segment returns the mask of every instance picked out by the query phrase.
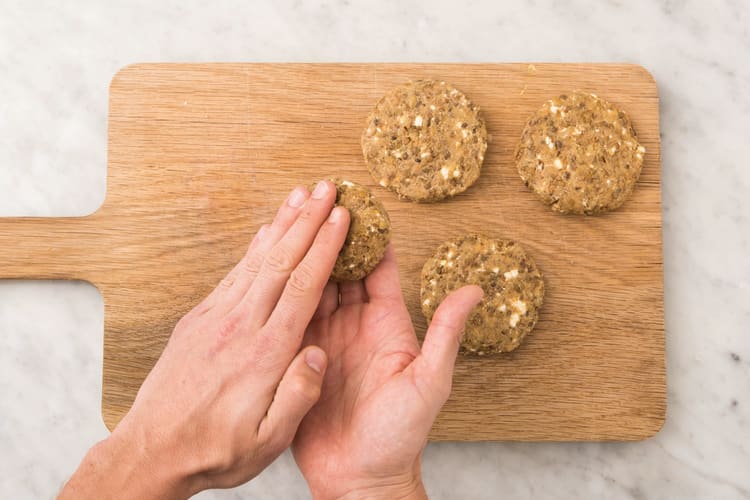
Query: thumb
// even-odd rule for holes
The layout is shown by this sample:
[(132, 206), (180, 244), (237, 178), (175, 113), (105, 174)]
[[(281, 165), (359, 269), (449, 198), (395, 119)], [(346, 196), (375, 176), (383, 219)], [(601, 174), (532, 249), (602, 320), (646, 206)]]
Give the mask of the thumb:
[(425, 378), (434, 388), (438, 394), (446, 394), (441, 406), (450, 393), (455, 361), (465, 324), (472, 310), (483, 297), (483, 291), (479, 286), (469, 285), (452, 292), (440, 304), (431, 321), (425, 337), (421, 352), (422, 364), (421, 368), (425, 371)]
[(274, 398), (258, 430), (259, 439), (269, 443), (280, 452), (289, 446), (302, 420), (319, 398), (327, 362), (327, 356), (321, 348), (316, 346), (308, 346), (297, 354), (288, 367), (277, 387)]

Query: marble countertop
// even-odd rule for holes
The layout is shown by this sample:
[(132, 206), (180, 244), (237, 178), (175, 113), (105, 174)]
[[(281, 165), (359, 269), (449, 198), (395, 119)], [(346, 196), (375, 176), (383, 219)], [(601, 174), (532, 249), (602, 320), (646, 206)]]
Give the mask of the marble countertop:
[[(750, 13), (740, 0), (719, 2), (581, 2), (432, 1), (428, 10), (417, 9), (414, 2), (301, 1), (243, 2), (134, 1), (129, 3), (30, 1), (3, 2), (0, 36), (0, 215), (84, 215), (97, 209), (105, 195), (108, 82), (115, 72), (128, 63), (150, 61), (539, 61), (636, 62), (650, 69), (658, 82), (661, 104), (665, 285), (669, 414), (663, 430), (654, 438), (636, 443), (440, 443), (427, 446), (423, 474), (431, 498), (615, 498), (750, 498), (750, 180), (750, 118)], [(95, 288), (84, 283), (0, 281), (0, 498), (49, 498), (55, 494), (91, 444), (107, 435), (100, 416), (103, 304)], [(256, 479), (238, 490), (204, 492), (198, 498), (308, 498), (305, 485), (288, 452)]]

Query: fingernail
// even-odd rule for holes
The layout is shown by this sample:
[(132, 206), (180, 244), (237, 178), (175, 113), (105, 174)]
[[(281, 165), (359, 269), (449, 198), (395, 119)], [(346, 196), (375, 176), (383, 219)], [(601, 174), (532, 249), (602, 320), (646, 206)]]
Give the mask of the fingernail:
[(324, 181), (320, 181), (316, 186), (311, 196), (315, 199), (322, 199), (327, 193), (329, 189), (328, 184)]
[(329, 223), (333, 223), (333, 224), (337, 223), (342, 219), (343, 211), (346, 208), (340, 207), (334, 207), (329, 216), (328, 221)]
[(325, 362), (325, 355), (322, 350), (314, 348), (315, 349), (308, 349), (305, 356), (305, 360), (308, 366), (317, 373), (322, 373)]
[(289, 196), (288, 201), (289, 206), (294, 207), (292, 208), (297, 208), (301, 207), (304, 203), (306, 199), (306, 195), (302, 188), (295, 188)]

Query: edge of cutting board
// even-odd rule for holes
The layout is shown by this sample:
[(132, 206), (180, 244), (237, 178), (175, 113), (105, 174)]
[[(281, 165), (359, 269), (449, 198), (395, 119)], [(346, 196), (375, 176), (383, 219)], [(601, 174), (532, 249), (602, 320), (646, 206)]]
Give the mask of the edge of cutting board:
[[(107, 294), (95, 277), (110, 269), (107, 231), (115, 231), (105, 223), (109, 212), (109, 196), (105, 196), (102, 206), (92, 214), (80, 217), (28, 217), (0, 218), (0, 248), (13, 248), (14, 252), (6, 252), (0, 258), (0, 273), (3, 279), (54, 279), (87, 281), (99, 289), (105, 303), (105, 317), (107, 313)], [(648, 425), (641, 428), (638, 434), (633, 433), (598, 439), (589, 437), (568, 440), (605, 441), (636, 441), (651, 438), (660, 431), (666, 421), (667, 404), (666, 393), (666, 369), (661, 371), (662, 405), (657, 409)], [(200, 65), (175, 63), (136, 63), (125, 66), (113, 76), (110, 87), (130, 73), (161, 66), (175, 67), (184, 66), (195, 67)], [(580, 63), (581, 66), (608, 66), (629, 67), (654, 88), (658, 108), (658, 88), (655, 80), (647, 69), (636, 64), (602, 63)], [(102, 414), (105, 424), (111, 430), (119, 419), (119, 414), (107, 411), (102, 393)], [(419, 65), (434, 67), (442, 65), (429, 63), (367, 63), (363, 65), (411, 68)], [(444, 63), (448, 66), (498, 66), (506, 63)], [(343, 66), (338, 63), (282, 63), (291, 66)], [(537, 66), (577, 66), (569, 63), (531, 63)], [(659, 206), (661, 210), (661, 163), (659, 158)], [(517, 441), (555, 441), (560, 440), (539, 438), (529, 439), (522, 438)], [(280, 65), (275, 63), (251, 64), (257, 68)], [(431, 440), (448, 440), (440, 435), (431, 435)], [(659, 244), (663, 262), (662, 230), (660, 234)], [(663, 264), (661, 268), (662, 302), (663, 298)], [(530, 63), (511, 63), (511, 65), (526, 66)], [(212, 63), (211, 65), (231, 65), (234, 63)], [(661, 331), (664, 342), (663, 314)], [(109, 176), (106, 193), (109, 194)], [(463, 439), (449, 438), (454, 441)]]

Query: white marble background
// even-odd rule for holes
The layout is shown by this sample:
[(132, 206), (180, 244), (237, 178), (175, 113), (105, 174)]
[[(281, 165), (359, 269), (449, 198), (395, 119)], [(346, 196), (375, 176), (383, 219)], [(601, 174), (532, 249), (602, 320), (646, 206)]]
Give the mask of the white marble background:
[[(750, 498), (750, 139), (750, 18), (748, 4), (741, 1), (494, 1), (368, 2), (346, 1), (195, 2), (142, 0), (134, 2), (4, 0), (0, 2), (0, 215), (82, 215), (94, 211), (104, 198), (108, 82), (119, 67), (135, 61), (620, 61), (643, 63), (655, 76), (660, 89), (663, 142), (664, 239), (669, 402), (667, 425), (654, 439), (638, 443), (533, 444), (529, 443), (439, 444), (429, 445), (423, 462), (426, 485), (433, 498), (512, 498), (719, 499)], [(52, 498), (91, 444), (106, 435), (99, 411), (102, 347), (103, 303), (95, 288), (84, 283), (0, 282), (0, 498)], [(234, 491), (206, 492), (199, 498), (308, 498), (307, 488), (287, 453), (252, 483)]]

